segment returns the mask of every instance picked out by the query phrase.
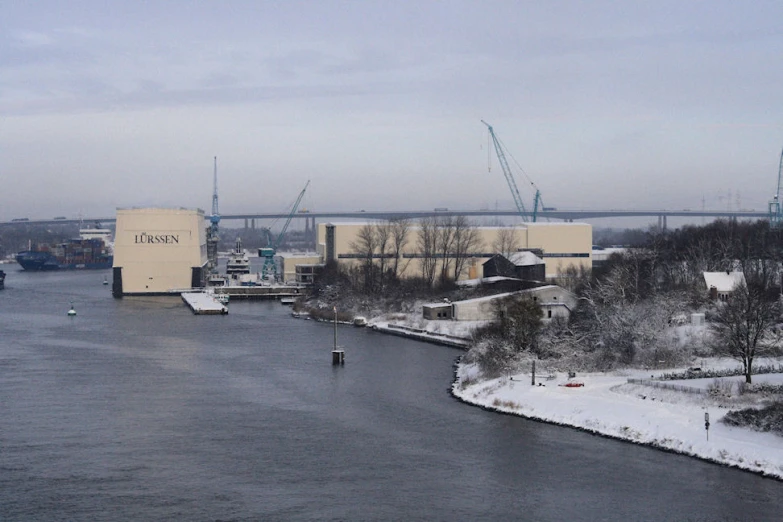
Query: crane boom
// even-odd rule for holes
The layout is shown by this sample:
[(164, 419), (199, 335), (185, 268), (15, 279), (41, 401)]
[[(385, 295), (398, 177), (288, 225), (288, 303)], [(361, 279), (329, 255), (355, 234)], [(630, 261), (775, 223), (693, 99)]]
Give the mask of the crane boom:
[(781, 187), (783, 180), (783, 151), (781, 151), (778, 174), (777, 187), (773, 200), (769, 202), (769, 212), (770, 226), (773, 228), (779, 228), (783, 227), (783, 215), (780, 198), (781, 192)]
[(266, 280), (270, 278), (277, 279), (277, 270), (274, 261), (274, 256), (283, 239), (286, 231), (293, 217), (296, 213), (303, 197), (309, 185), (310, 181), (309, 179), (305, 186), (299, 194), (279, 234), (274, 242), (267, 247), (259, 249), (259, 255), (264, 258), (264, 263), (262, 269), (262, 278)]
[[(510, 168), (501, 145), (495, 134), (492, 126), (485, 121), (481, 120), (488, 128), (497, 156), (510, 190), (518, 211), (524, 222), (527, 220), (527, 212), (526, 210)], [(536, 201), (536, 207), (537, 205), (538, 195)], [(534, 222), (535, 220), (535, 210), (534, 212)]]

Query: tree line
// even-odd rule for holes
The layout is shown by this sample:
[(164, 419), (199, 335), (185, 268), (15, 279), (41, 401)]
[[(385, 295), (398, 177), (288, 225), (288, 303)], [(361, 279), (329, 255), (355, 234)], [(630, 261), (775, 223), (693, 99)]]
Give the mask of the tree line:
[[(693, 355), (727, 355), (741, 362), (747, 383), (751, 383), (753, 362), (762, 355), (780, 355), (778, 328), (780, 321), (781, 277), (783, 270), (783, 231), (770, 228), (768, 221), (746, 222), (731, 220), (719, 220), (703, 226), (687, 226), (667, 232), (652, 229), (644, 233), (637, 246), (613, 255), (602, 265), (589, 270), (568, 269), (558, 277), (558, 282), (573, 292), (579, 302), (568, 321), (554, 321), (540, 331), (540, 338), (513, 343), (513, 330), (497, 331), (498, 325), (509, 324), (507, 307), (496, 325), (477, 332), (477, 357), (486, 359), (488, 366), (499, 368), (498, 356), (515, 357), (527, 354), (561, 360), (563, 364), (602, 370), (623, 366), (666, 367), (687, 363)], [(740, 270), (745, 278), (725, 303), (710, 300), (703, 273)], [(685, 331), (689, 338), (683, 339), (673, 327), (690, 321), (690, 313), (703, 312), (710, 326), (704, 337)], [(517, 320), (516, 324), (530, 324)]]

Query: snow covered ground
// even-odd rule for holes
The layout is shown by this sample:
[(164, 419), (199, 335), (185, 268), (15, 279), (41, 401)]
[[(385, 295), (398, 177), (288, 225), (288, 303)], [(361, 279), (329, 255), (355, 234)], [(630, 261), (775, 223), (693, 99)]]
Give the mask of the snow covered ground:
[[(579, 374), (569, 380), (567, 373), (542, 371), (540, 362), (535, 386), (531, 385), (530, 372), (480, 382), (478, 369), (473, 365), (459, 364), (451, 392), (463, 401), (493, 410), (585, 430), (590, 432), (691, 456), (783, 479), (783, 437), (746, 428), (731, 427), (720, 421), (728, 411), (750, 406), (735, 394), (733, 398), (714, 399), (704, 391), (717, 383), (715, 378), (655, 382), (695, 389), (693, 393), (630, 383), (628, 379), (647, 380), (665, 371), (634, 370), (612, 373)], [(467, 346), (471, 330), (480, 324), (454, 321), (430, 321), (403, 316), (395, 318), (377, 318), (369, 321), (378, 330), (405, 336), (405, 330), (412, 330), (411, 337), (438, 343), (445, 338), (462, 338)], [(703, 370), (738, 367), (739, 363), (731, 359), (702, 359), (697, 362)], [(783, 374), (754, 375), (754, 383), (783, 384)], [(720, 379), (723, 387), (736, 387), (745, 377), (726, 377)], [(757, 360), (756, 364), (779, 364), (777, 360)], [(710, 429), (705, 431), (705, 413), (709, 414)], [(568, 382), (582, 383), (582, 387), (565, 387)], [(686, 370), (666, 369), (668, 373)]]
[[(544, 374), (537, 377), (537, 384), (533, 387), (530, 374), (521, 374), (477, 382), (478, 370), (472, 365), (459, 365), (452, 393), (466, 402), (502, 412), (582, 429), (590, 432), (688, 455), (783, 479), (783, 437), (725, 425), (720, 421), (729, 410), (705, 394), (681, 392), (628, 383), (629, 378), (650, 378), (650, 371), (637, 371), (620, 374), (579, 374), (570, 380), (566, 374), (558, 373), (549, 381)], [(716, 379), (670, 381), (666, 383), (705, 388)], [(756, 377), (760, 383), (783, 384), (783, 374), (770, 374)], [(716, 365), (725, 366), (725, 361), (707, 361), (706, 368)], [(705, 413), (709, 413), (710, 431), (705, 430)], [(582, 383), (583, 387), (565, 387), (569, 383)]]

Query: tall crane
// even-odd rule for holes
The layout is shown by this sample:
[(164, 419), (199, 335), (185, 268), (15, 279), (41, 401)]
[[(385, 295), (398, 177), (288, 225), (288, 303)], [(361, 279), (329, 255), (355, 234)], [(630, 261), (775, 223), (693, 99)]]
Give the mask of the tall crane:
[[(485, 121), (481, 120), (487, 127), (491, 138), (493, 142), (495, 151), (508, 185), (518, 211), (523, 221), (528, 221), (528, 214), (521, 197), (501, 143), (495, 135), (493, 127)], [(532, 221), (536, 222), (539, 205), (542, 204), (540, 191), (531, 180), (531, 184), (535, 189), (535, 194), (532, 215)]]
[(783, 227), (783, 215), (780, 198), (781, 194), (781, 187), (783, 176), (783, 152), (782, 150), (779, 166), (777, 185), (777, 189), (772, 201), (769, 202), (769, 210), (770, 228), (779, 228)]
[(218, 226), (220, 221), (220, 217), (218, 205), (217, 165), (217, 158), (215, 155), (214, 160), (214, 178), (212, 202), (212, 212), (210, 218), (210, 226), (208, 230), (207, 245), (207, 250), (208, 266), (211, 271), (217, 269), (217, 254), (219, 238), (219, 233)]
[(281, 244), (286, 231), (293, 217), (296, 213), (300, 203), (309, 185), (310, 181), (309, 179), (305, 186), (299, 194), (279, 234), (274, 242), (265, 247), (259, 248), (259, 256), (264, 258), (264, 263), (262, 269), (262, 279), (266, 280), (273, 279), (278, 279), (277, 269), (274, 261), (274, 257), (278, 248)]

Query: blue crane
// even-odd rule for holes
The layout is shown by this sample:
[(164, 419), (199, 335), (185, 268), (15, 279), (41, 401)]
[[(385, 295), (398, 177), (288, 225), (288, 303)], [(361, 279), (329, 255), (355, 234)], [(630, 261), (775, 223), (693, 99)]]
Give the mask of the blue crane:
[(218, 197), (217, 174), (217, 158), (215, 155), (214, 160), (214, 184), (212, 200), (212, 212), (210, 217), (211, 229), (215, 237), (217, 237), (218, 231), (218, 225), (220, 221), (220, 217), (218, 205)]
[[(495, 134), (492, 126), (485, 121), (481, 120), (487, 127), (494, 145), (494, 148), (516, 206), (519, 213), (523, 221), (528, 221), (528, 214), (521, 197), (509, 165), (502, 145)], [(542, 206), (541, 193), (531, 180), (531, 184), (535, 189), (535, 194), (532, 215), (532, 221), (536, 223), (538, 208), (541, 203)]]
[(208, 266), (209, 270), (214, 271), (217, 267), (217, 255), (219, 239), (219, 228), (220, 216), (218, 206), (217, 166), (217, 158), (215, 155), (214, 160), (214, 184), (212, 200), (212, 212), (209, 218), (210, 225), (207, 231), (207, 246)]
[(781, 191), (781, 186), (783, 178), (783, 152), (782, 150), (780, 160), (777, 184), (777, 189), (772, 201), (769, 202), (769, 210), (770, 228), (779, 228), (783, 227), (783, 216), (780, 199)]
[(264, 257), (264, 263), (262, 269), (262, 278), (265, 280), (274, 279), (278, 279), (277, 268), (274, 259), (276, 252), (282, 241), (286, 231), (293, 217), (296, 213), (300, 203), (309, 185), (310, 181), (308, 180), (305, 186), (299, 194), (279, 234), (274, 242), (265, 247), (259, 248), (259, 256)]

